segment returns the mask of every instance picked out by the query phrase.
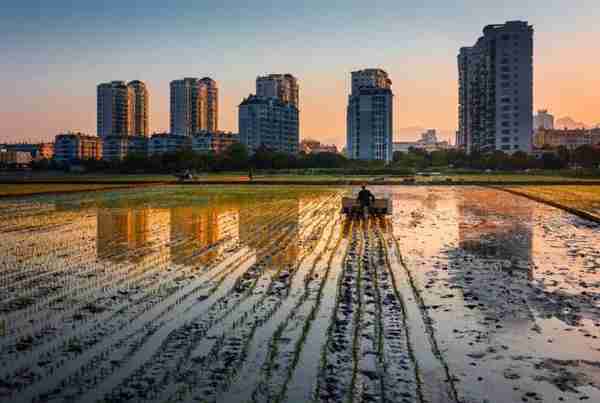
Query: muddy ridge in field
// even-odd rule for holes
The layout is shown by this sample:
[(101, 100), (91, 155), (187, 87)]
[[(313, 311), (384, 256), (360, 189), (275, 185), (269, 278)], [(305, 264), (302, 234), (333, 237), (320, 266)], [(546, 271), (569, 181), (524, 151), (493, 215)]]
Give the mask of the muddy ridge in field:
[(522, 402), (600, 401), (600, 227), (553, 208), (510, 194), (490, 189), (378, 187), (375, 194), (393, 199), (394, 216), (351, 221), (340, 214), (340, 198), (357, 190), (350, 188), (252, 188), (210, 189), (171, 187), (110, 191), (85, 195), (41, 196), (0, 201), (0, 402)]

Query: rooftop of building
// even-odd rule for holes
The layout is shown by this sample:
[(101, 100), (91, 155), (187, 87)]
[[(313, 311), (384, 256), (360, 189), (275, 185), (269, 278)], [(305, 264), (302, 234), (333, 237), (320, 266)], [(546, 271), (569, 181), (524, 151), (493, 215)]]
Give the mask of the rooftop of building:
[(257, 76), (257, 80), (262, 79), (282, 78), (290, 78), (295, 79), (297, 78), (290, 73), (271, 73), (269, 74), (264, 75), (260, 76)]
[(387, 72), (384, 70), (380, 68), (364, 68), (366, 69), (355, 70), (357, 71), (352, 71), (352, 74), (358, 74), (377, 73), (381, 73), (387, 75)]
[(284, 102), (278, 98), (270, 97), (266, 97), (258, 96), (254, 94), (249, 94), (249, 96), (243, 99), (243, 101), (238, 105), (241, 106), (253, 104), (271, 104), (291, 108), (296, 108), (293, 104)]
[(60, 138), (73, 138), (88, 139), (98, 141), (102, 140), (101, 139), (101, 138), (96, 136), (78, 132), (74, 132), (72, 133), (66, 133), (60, 134), (56, 136), (55, 140), (57, 140)]

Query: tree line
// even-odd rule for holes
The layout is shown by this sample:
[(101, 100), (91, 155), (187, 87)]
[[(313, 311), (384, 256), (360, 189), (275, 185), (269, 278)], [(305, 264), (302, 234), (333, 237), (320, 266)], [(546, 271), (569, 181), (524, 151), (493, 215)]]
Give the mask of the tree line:
[[(259, 170), (263, 171), (304, 170), (350, 173), (410, 174), (417, 170), (426, 170), (447, 168), (481, 170), (504, 170), (509, 171), (531, 169), (548, 169), (557, 170), (569, 167), (596, 168), (600, 167), (600, 148), (585, 145), (571, 151), (563, 147), (553, 150), (546, 150), (538, 157), (522, 152), (507, 154), (501, 151), (486, 154), (475, 152), (468, 154), (461, 150), (452, 149), (429, 152), (421, 149), (411, 149), (407, 152), (394, 152), (392, 163), (386, 164), (382, 161), (368, 161), (352, 160), (335, 153), (300, 154), (294, 155), (261, 148), (251, 155), (243, 144), (237, 143), (232, 145), (220, 154), (208, 153), (197, 153), (190, 150), (181, 150), (176, 152), (150, 156), (134, 154), (127, 155), (122, 161), (88, 160), (79, 162), (89, 171), (108, 171), (124, 173), (171, 173), (184, 170), (199, 172), (218, 172)], [(33, 163), (33, 169), (55, 169), (65, 168), (44, 160)]]

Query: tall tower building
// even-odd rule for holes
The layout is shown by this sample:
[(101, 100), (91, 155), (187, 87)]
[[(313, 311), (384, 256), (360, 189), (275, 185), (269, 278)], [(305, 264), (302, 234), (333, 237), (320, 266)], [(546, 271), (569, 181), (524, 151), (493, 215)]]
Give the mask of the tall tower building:
[(208, 77), (200, 79), (200, 83), (203, 88), (202, 92), (202, 96), (204, 100), (205, 108), (202, 114), (205, 116), (206, 123), (200, 125), (200, 130), (205, 130), (213, 133), (218, 131), (218, 89), (216, 81)]
[(149, 98), (149, 93), (144, 82), (137, 80), (135, 80), (128, 83), (128, 87), (132, 89), (134, 103), (132, 121), (133, 119), (133, 124), (132, 135), (148, 137), (150, 131), (149, 126), (149, 116), (148, 112), (150, 99)]
[(347, 112), (347, 141), (346, 145), (348, 157), (352, 159), (371, 160), (379, 160), (388, 162), (392, 160), (393, 124), (393, 94), (391, 88), (392, 83), (385, 71), (380, 69), (366, 69), (357, 71), (351, 73), (351, 92), (348, 103)]
[(110, 136), (127, 136), (132, 134), (134, 129), (134, 106), (135, 101), (134, 90), (122, 81), (114, 81), (107, 83), (102, 83), (97, 86), (97, 132), (98, 136), (104, 138)]
[(459, 131), (457, 137), (457, 145), (469, 152), (477, 151), (486, 153), (498, 150), (511, 153), (517, 151), (531, 152), (533, 127), (533, 27), (522, 21), (510, 21), (503, 24), (485, 26), (483, 33), (474, 46), (461, 48), (457, 58), (459, 78)]
[(538, 111), (537, 115), (534, 118), (534, 130), (543, 129), (550, 130), (554, 130), (554, 116), (548, 113), (548, 110), (543, 109)]
[(297, 80), (292, 74), (270, 74), (269, 75), (256, 77), (256, 95), (260, 97), (271, 98), (277, 98), (285, 103), (290, 103), (299, 109), (299, 88)]
[(196, 78), (185, 78), (181, 80), (175, 80), (170, 83), (170, 125), (172, 134), (189, 136), (202, 131), (208, 131), (215, 132), (218, 128), (218, 90), (216, 82), (207, 77), (200, 80)]

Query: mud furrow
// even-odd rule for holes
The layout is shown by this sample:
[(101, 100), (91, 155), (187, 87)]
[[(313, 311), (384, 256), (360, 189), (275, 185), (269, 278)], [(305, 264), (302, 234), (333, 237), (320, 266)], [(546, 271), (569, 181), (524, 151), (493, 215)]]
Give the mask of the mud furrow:
[(408, 403), (413, 402), (423, 402), (423, 398), (418, 373), (418, 365), (411, 347), (406, 311), (403, 298), (397, 287), (388, 249), (388, 245), (393, 247), (392, 240), (385, 237), (380, 228), (376, 230), (378, 249), (377, 261), (378, 265), (377, 278), (379, 294), (379, 301), (381, 308), (381, 346), (383, 362), (383, 401), (387, 403), (396, 402)]
[(338, 289), (336, 306), (328, 332), (327, 343), (323, 352), (323, 361), (318, 380), (316, 397), (318, 401), (329, 402), (349, 401), (352, 397), (355, 371), (358, 352), (357, 338), (360, 303), (360, 278), (364, 245), (361, 228), (357, 225), (352, 230), (352, 237), (350, 241), (350, 248), (344, 264), (343, 272)]
[(407, 313), (411, 318), (413, 324), (411, 336), (411, 345), (413, 345), (419, 371), (421, 390), (424, 400), (430, 402), (459, 402), (454, 382), (454, 378), (451, 374), (437, 343), (431, 319), (427, 312), (427, 308), (417, 287), (411, 272), (402, 259), (400, 244), (392, 234), (393, 245), (395, 249), (395, 255), (398, 266), (398, 279), (400, 283), (400, 292), (404, 295), (410, 295), (412, 300), (406, 301)]
[(383, 393), (382, 389), (383, 371), (381, 344), (381, 310), (377, 277), (377, 254), (378, 250), (373, 238), (373, 228), (376, 224), (375, 219), (370, 217), (363, 227), (364, 252), (360, 283), (360, 295), (361, 299), (360, 310), (360, 321), (357, 336), (358, 351), (353, 396), (355, 401), (362, 402), (370, 402), (381, 401)]

